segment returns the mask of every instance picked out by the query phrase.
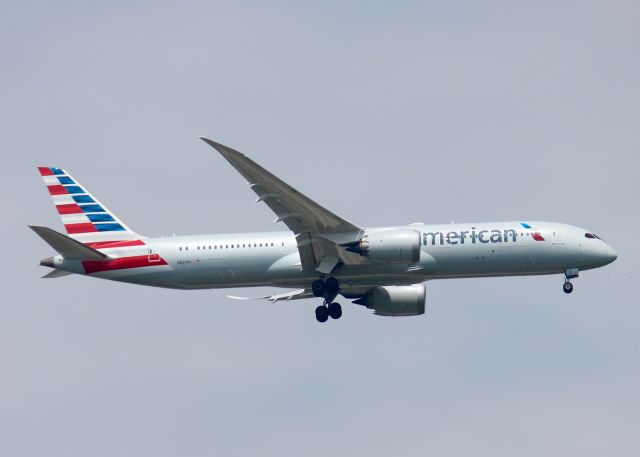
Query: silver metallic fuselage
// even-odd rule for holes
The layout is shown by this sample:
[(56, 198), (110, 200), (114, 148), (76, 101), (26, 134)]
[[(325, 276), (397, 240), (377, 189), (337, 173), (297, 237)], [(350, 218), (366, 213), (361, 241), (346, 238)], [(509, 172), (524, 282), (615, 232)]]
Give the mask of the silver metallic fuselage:
[[(520, 222), (497, 222), (491, 223), (434, 225), (415, 224), (405, 227), (420, 232), (423, 236), (419, 263), (414, 265), (370, 262), (364, 265), (338, 265), (330, 274), (339, 280), (344, 293), (357, 295), (374, 286), (413, 284), (432, 279), (521, 275), (559, 274), (571, 269), (586, 270), (603, 266), (615, 260), (617, 254), (601, 239), (584, 237), (588, 230), (563, 224), (544, 222), (530, 222), (532, 229), (523, 228)], [(184, 289), (197, 289), (264, 286), (306, 288), (321, 275), (313, 268), (303, 269), (293, 232), (267, 232), (145, 238), (144, 245), (104, 250), (110, 257), (149, 256), (150, 266), (90, 273), (95, 277), (151, 286)], [(58, 255), (54, 260), (56, 268), (81, 274), (87, 274), (81, 261), (67, 260)], [(400, 227), (366, 228), (368, 233)]]

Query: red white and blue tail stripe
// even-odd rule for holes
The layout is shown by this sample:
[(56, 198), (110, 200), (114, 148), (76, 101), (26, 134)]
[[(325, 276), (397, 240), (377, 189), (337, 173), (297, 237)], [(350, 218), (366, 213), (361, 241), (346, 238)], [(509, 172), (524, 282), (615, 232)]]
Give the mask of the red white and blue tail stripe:
[(62, 169), (54, 167), (37, 167), (53, 200), (54, 204), (69, 237), (97, 248), (107, 244), (131, 240), (140, 240), (140, 236), (127, 227), (116, 215), (100, 202), (71, 176)]

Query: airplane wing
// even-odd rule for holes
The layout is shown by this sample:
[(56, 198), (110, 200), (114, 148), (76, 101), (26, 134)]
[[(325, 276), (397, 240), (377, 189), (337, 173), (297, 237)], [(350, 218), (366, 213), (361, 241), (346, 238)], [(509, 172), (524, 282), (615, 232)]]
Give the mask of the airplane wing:
[(243, 297), (239, 296), (227, 295), (227, 297), (232, 299), (239, 300), (268, 300), (272, 303), (279, 301), (286, 301), (302, 299), (313, 298), (314, 296), (310, 289), (298, 289), (291, 291), (267, 296), (253, 297)]
[(270, 207), (276, 215), (276, 222), (283, 221), (295, 235), (303, 269), (312, 267), (327, 275), (339, 262), (349, 265), (364, 263), (364, 259), (358, 255), (345, 250), (341, 245), (359, 240), (363, 232), (361, 228), (335, 214), (312, 200), (262, 167), (242, 153), (204, 137), (199, 137), (215, 149), (247, 180), (251, 188), (258, 196), (257, 202), (262, 201)]

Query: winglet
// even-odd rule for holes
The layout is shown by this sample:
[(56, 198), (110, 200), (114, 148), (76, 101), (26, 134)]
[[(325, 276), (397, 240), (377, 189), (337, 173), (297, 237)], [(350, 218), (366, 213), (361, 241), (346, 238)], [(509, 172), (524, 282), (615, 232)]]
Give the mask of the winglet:
[(239, 159), (237, 158), (242, 158), (250, 160), (246, 155), (236, 150), (222, 144), (216, 142), (206, 137), (200, 136), (199, 138), (219, 152), (225, 159), (229, 160), (231, 164), (235, 166), (231, 159), (232, 158)]
[(231, 149), (206, 137), (202, 136), (199, 136), (199, 138), (212, 147), (217, 150), (221, 152)]

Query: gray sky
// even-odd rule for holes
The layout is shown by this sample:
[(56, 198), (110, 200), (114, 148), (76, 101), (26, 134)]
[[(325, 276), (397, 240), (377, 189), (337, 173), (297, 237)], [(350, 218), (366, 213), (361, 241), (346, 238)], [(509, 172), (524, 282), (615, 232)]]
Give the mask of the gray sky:
[[(639, 455), (640, 311), (637, 306), (639, 255), (634, 228), (638, 226), (640, 126), (640, 5), (637, 1), (525, 2), (367, 2), (178, 2), (25, 2), (3, 4), (0, 16), (0, 118), (3, 161), (4, 259), (0, 266), (4, 295), (0, 308), (0, 456), (130, 456), (426, 455), (561, 456)], [(25, 227), (30, 224), (61, 226), (34, 166), (64, 166), (138, 232), (149, 236), (284, 228), (265, 206), (257, 205), (241, 177), (196, 135), (207, 135), (242, 151), (336, 213), (362, 225), (523, 219), (561, 221), (593, 229), (619, 252), (619, 260), (608, 267), (582, 274), (571, 297), (561, 292), (561, 276), (429, 282), (426, 316), (414, 318), (380, 318), (345, 302), (343, 319), (322, 326), (314, 322), (314, 300), (275, 304), (230, 302), (224, 295), (238, 291), (170, 291), (75, 277), (44, 281), (38, 261), (53, 251)]]

